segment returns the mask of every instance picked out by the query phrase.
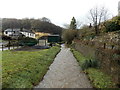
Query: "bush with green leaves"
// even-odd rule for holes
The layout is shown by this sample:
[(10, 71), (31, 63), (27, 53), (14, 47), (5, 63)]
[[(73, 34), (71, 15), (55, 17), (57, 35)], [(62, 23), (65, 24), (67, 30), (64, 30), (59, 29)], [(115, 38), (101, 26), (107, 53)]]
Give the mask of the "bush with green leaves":
[(12, 40), (12, 38), (8, 36), (2, 35), (1, 39), (2, 37), (2, 40)]
[(83, 66), (81, 66), (83, 70), (93, 67), (91, 68), (97, 68), (98, 66), (98, 61), (97, 60), (93, 60), (89, 59), (90, 60), (85, 60), (85, 62), (81, 65)]
[(105, 22), (106, 32), (109, 32), (116, 31), (120, 30), (120, 16), (117, 16), (115, 17), (110, 20)]
[(33, 46), (37, 44), (38, 42), (39, 41), (33, 38), (25, 37), (19, 40), (19, 45), (24, 46)]

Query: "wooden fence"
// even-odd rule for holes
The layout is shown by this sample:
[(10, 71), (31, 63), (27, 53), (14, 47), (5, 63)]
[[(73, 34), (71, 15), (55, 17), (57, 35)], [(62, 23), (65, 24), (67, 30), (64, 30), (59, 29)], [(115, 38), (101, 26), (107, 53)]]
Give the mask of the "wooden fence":
[(6, 43), (2, 43), (0, 49), (1, 47), (1, 51), (14, 49), (22, 47), (20, 46), (19, 45), (17, 41), (17, 43), (14, 41), (9, 41)]

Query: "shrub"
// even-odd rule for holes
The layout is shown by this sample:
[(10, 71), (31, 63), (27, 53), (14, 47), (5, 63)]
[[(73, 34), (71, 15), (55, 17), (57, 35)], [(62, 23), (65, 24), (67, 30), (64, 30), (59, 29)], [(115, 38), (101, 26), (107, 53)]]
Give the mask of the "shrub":
[(12, 38), (8, 36), (2, 35), (2, 40), (11, 40)]
[(80, 39), (84, 39), (85, 38), (89, 40), (90, 39), (92, 39), (96, 36), (94, 28), (95, 27), (89, 28), (89, 26), (83, 26), (78, 32), (78, 38)]
[(106, 25), (106, 32), (110, 32), (120, 30), (120, 27), (117, 22), (107, 22)]
[(62, 35), (63, 40), (68, 44), (71, 44), (73, 39), (76, 37), (77, 37), (77, 30), (65, 30)]
[(97, 60), (93, 60), (89, 59), (91, 60), (85, 60), (85, 62), (81, 65), (83, 66), (81, 66), (83, 70), (87, 69), (91, 67), (93, 68), (97, 68), (98, 66), (98, 61)]
[(33, 46), (37, 44), (39, 42), (37, 40), (33, 38), (25, 37), (26, 38), (21, 38), (23, 39), (19, 40), (19, 45), (24, 46)]
[(115, 17), (109, 21), (107, 21), (105, 22), (106, 32), (110, 32), (120, 30), (120, 17), (116, 16), (118, 17)]

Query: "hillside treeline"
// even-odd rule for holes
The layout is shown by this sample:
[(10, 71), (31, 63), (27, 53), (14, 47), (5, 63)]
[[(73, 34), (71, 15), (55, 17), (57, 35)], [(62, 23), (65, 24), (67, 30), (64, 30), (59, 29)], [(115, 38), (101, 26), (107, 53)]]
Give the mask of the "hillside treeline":
[(4, 30), (9, 28), (13, 29), (14, 28), (18, 28), (22, 29), (25, 28), (23, 29), (33, 30), (37, 32), (42, 32), (56, 34), (61, 34), (62, 28), (58, 26), (54, 25), (56, 24), (51, 23), (51, 21), (47, 18), (43, 17), (45, 18), (37, 19), (27, 19), (29, 18), (23, 19), (19, 19), (7, 18), (3, 18), (2, 21), (2, 28), (3, 32)]

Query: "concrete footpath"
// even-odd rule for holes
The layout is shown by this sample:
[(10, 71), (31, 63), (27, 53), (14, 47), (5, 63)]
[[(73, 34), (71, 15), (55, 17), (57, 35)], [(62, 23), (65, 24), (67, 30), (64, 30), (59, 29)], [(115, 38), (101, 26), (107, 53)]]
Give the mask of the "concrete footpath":
[(49, 68), (48, 72), (46, 74), (43, 79), (44, 80), (40, 82), (39, 85), (35, 86), (35, 88), (92, 88), (92, 87), (89, 81), (86, 76), (82, 71), (76, 60), (71, 52), (69, 48), (65, 48), (64, 45), (61, 48), (61, 50), (56, 57), (54, 61)]

